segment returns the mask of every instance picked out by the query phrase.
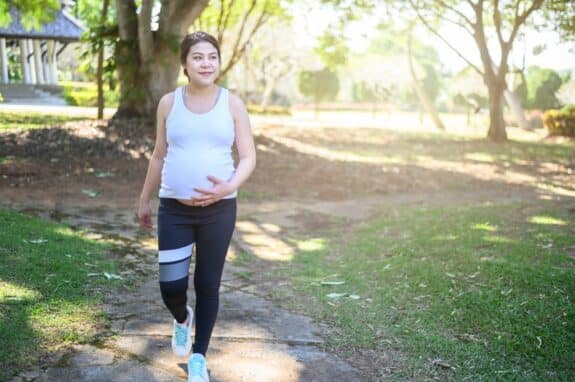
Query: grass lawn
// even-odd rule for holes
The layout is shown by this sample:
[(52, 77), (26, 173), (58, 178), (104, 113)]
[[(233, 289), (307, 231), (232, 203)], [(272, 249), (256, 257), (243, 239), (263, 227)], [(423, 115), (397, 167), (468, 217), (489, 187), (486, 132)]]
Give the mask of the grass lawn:
[(340, 228), (324, 237), (312, 237), (292, 243), (300, 249), (293, 263), (276, 271), (292, 280), (297, 290), (310, 296), (315, 303), (307, 307), (310, 314), (335, 326), (328, 345), (341, 351), (357, 347), (382, 351), (399, 350), (401, 367), (392, 373), (397, 380), (422, 380), (428, 378), (481, 381), (512, 380), (532, 381), (575, 380), (575, 212), (543, 201), (537, 206), (515, 204), (441, 208), (391, 208), (382, 211), (379, 218), (352, 230)]
[(112, 246), (108, 243), (90, 240), (64, 226), (37, 219), (0, 208), (0, 306), (0, 381), (8, 380), (21, 370), (37, 366), (40, 359), (48, 356), (60, 347), (75, 343), (89, 341), (95, 334), (98, 326), (106, 322), (98, 307), (102, 291), (117, 283), (108, 281), (103, 272), (114, 273), (114, 264), (106, 259), (106, 253)]
[(0, 132), (16, 129), (24, 129), (43, 128), (47, 127), (58, 126), (65, 122), (77, 120), (84, 120), (88, 118), (84, 117), (73, 117), (61, 115), (57, 115), (36, 113), (24, 113), (0, 112)]
[[(97, 84), (94, 82), (77, 82), (65, 81), (60, 83), (64, 87), (63, 95), (68, 105), (79, 106), (86, 106), (97, 107)], [(105, 107), (117, 107), (119, 100), (119, 92), (117, 88), (113, 90), (110, 89), (107, 83), (104, 83), (103, 96), (104, 94), (104, 103)]]

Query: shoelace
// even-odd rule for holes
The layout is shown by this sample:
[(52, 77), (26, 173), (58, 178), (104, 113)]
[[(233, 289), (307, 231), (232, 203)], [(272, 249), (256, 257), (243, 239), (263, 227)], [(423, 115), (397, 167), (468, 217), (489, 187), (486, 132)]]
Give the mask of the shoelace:
[(178, 324), (175, 331), (176, 343), (179, 346), (184, 346), (187, 340), (187, 327), (184, 325), (180, 325)]
[(190, 361), (190, 369), (189, 371), (190, 375), (195, 376), (201, 376), (201, 372), (203, 369), (204, 363), (202, 359), (198, 357), (193, 357)]

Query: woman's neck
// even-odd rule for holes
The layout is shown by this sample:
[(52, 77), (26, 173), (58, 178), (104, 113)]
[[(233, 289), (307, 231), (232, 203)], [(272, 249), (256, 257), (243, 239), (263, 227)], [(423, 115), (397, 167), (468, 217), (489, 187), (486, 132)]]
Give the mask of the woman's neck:
[(186, 86), (185, 90), (187, 95), (207, 96), (211, 94), (217, 89), (217, 85), (215, 83), (207, 86), (199, 86), (195, 85), (190, 82)]

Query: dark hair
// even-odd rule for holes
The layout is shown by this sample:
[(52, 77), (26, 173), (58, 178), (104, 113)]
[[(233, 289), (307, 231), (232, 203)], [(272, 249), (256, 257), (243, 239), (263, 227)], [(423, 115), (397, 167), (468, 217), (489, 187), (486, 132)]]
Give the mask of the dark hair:
[[(214, 46), (217, 51), (218, 56), (218, 60), (221, 64), (221, 57), (220, 48), (217, 39), (212, 35), (202, 31), (197, 31), (192, 33), (185, 36), (181, 42), (180, 47), (180, 60), (182, 65), (185, 65), (187, 56), (191, 47), (195, 45), (200, 42), (207, 42)], [(184, 69), (184, 74), (188, 77), (186, 69)]]

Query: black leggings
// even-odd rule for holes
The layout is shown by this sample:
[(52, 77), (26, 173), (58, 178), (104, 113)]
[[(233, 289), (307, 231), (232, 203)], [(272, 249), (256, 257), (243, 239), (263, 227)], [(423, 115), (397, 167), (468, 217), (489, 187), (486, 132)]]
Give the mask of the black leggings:
[(189, 265), (194, 245), (196, 246), (196, 263), (194, 273), (194, 287), (196, 296), (195, 313), (195, 331), (193, 352), (205, 355), (216, 319), (219, 305), (219, 288), (226, 255), (234, 228), (236, 217), (236, 199), (223, 199), (207, 207), (196, 207), (184, 205), (175, 199), (160, 198), (158, 217), (158, 230), (160, 285), (163, 300), (175, 319), (181, 324), (188, 317), (186, 312)]

